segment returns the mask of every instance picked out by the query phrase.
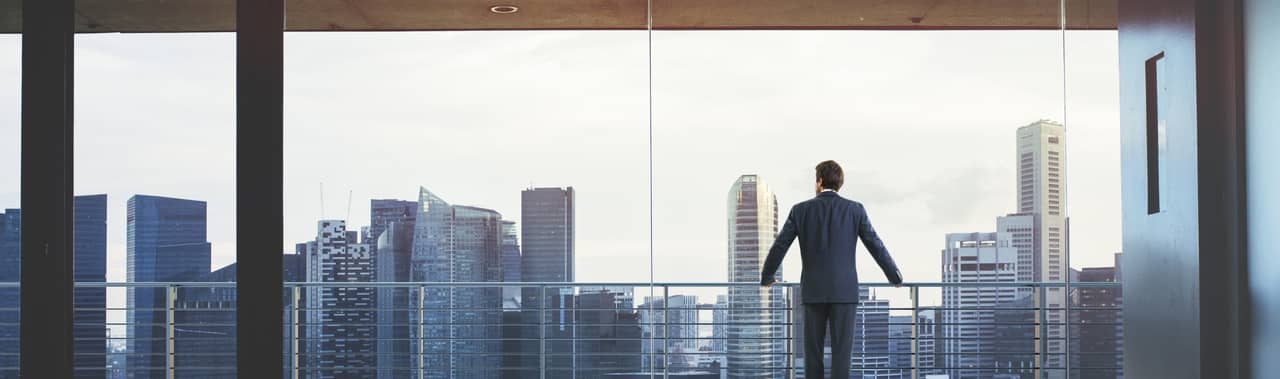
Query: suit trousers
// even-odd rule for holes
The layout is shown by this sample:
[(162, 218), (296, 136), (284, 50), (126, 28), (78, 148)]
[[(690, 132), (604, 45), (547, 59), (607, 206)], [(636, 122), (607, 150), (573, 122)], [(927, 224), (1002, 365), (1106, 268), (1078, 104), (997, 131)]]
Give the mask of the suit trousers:
[(813, 303), (804, 305), (803, 321), (805, 374), (805, 379), (824, 379), (824, 339), (829, 330), (831, 338), (831, 379), (849, 379), (857, 303)]

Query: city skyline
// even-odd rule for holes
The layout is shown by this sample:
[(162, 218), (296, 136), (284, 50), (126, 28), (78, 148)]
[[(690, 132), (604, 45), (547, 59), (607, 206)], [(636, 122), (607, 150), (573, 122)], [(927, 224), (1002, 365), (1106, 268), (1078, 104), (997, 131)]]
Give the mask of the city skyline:
[[(203, 203), (197, 200), (179, 199), (140, 195), (130, 199), (130, 203), (138, 203), (131, 208), (137, 209), (136, 214), (131, 218), (137, 220), (137, 226), (131, 229), (138, 230), (137, 234), (140, 239), (158, 241), (151, 244), (158, 246), (168, 246), (168, 249), (157, 249), (171, 252), (180, 250), (199, 254), (203, 251), (207, 254), (207, 248), (191, 250), (190, 246), (207, 246), (207, 242), (201, 243), (197, 242), (202, 232), (202, 213)], [(406, 209), (418, 208), (431, 209), (433, 204), (437, 205), (442, 204), (452, 211), (444, 215), (452, 214), (456, 217), (467, 218), (466, 214), (492, 214), (493, 217), (481, 217), (490, 221), (478, 224), (472, 223), (470, 231), (462, 234), (475, 236), (484, 235), (481, 239), (476, 241), (481, 245), (467, 244), (462, 244), (459, 251), (487, 246), (488, 255), (496, 260), (499, 255), (500, 245), (504, 246), (512, 242), (519, 243), (519, 239), (513, 238), (514, 226), (519, 224), (512, 221), (501, 220), (501, 216), (496, 212), (475, 207), (447, 205), (422, 188), (423, 197), (418, 203), (388, 200), (376, 200), (371, 202), (371, 206), (376, 208), (380, 205), (392, 211), (382, 212), (382, 216), (376, 217), (370, 221), (376, 224), (379, 217), (403, 220), (400, 222), (411, 219), (419, 221), (433, 219), (414, 211), (407, 211)], [(349, 242), (361, 237), (358, 232), (347, 230), (344, 221), (330, 220), (321, 220), (316, 242), (304, 244), (299, 244), (299, 255), (307, 255), (322, 250), (320, 240), (325, 239), (330, 240), (322, 245), (334, 245), (329, 249), (345, 250), (349, 247), (354, 247), (357, 254), (365, 257), (351, 261), (345, 262), (346, 265), (354, 265), (347, 271), (354, 270), (365, 273), (362, 280), (356, 277), (355, 281), (375, 281), (375, 275), (372, 271), (386, 266), (375, 264), (369, 252), (368, 240), (375, 237), (366, 232), (362, 239), (365, 244), (346, 246)], [(860, 361), (867, 365), (858, 367), (875, 367), (876, 372), (868, 374), (876, 377), (895, 378), (901, 374), (889, 367), (895, 367), (891, 362), (895, 362), (892, 356), (879, 354), (880, 351), (890, 351), (892, 345), (886, 340), (877, 340), (886, 337), (893, 331), (869, 324), (863, 324), (859, 333), (871, 339), (864, 342), (874, 342), (875, 349), (869, 348), (855, 352), (855, 361)], [(1016, 241), (1017, 238), (1004, 237), (996, 238), (997, 233), (987, 233), (976, 246), (981, 246), (995, 251), (997, 246), (1008, 249), (1006, 254), (996, 254), (997, 257), (1004, 255), (1006, 260), (989, 264), (1000, 267), (1001, 274), (997, 277), (989, 278), (970, 278), (983, 281), (1012, 281), (1022, 274), (1019, 263), (1023, 260), (1022, 251), (1007, 241)], [(228, 291), (218, 290), (211, 291), (199, 291), (193, 295), (187, 294), (179, 295), (178, 302), (180, 306), (189, 302), (205, 307), (209, 307), (217, 301), (220, 307), (234, 304), (234, 291), (222, 295), (218, 294)], [(1104, 313), (1100, 315), (1095, 311), (1089, 319), (1092, 322), (1099, 322), (1103, 324), (1086, 329), (1091, 337), (1090, 346), (1116, 347), (1119, 343), (1116, 331), (1109, 334), (1098, 327), (1108, 327), (1107, 322), (1109, 316)], [(234, 279), (234, 264), (205, 273), (189, 270), (178, 270), (179, 274), (171, 275), (188, 275), (191, 277), (183, 280), (204, 281), (222, 281)], [(747, 183), (754, 183), (765, 193), (764, 198), (765, 207), (763, 211), (770, 213), (776, 213), (771, 207), (777, 207), (772, 202), (768, 187), (758, 182), (758, 178), (745, 174), (733, 188), (737, 188)], [(863, 309), (861, 314), (871, 312), (879, 315), (878, 307), (885, 308), (883, 316), (886, 320), (891, 316), (887, 308), (891, 307), (891, 301), (876, 299), (875, 295), (868, 295), (864, 289), (864, 302), (869, 301), (869, 308)], [(1015, 297), (1025, 298), (1025, 295), (1019, 295), (1018, 290), (1011, 288), (1007, 290), (999, 291), (1002, 295), (1000, 299), (993, 302), (978, 304), (968, 304), (972, 307), (987, 307), (1002, 304), (1014, 304), (1011, 300)], [(733, 226), (735, 219), (741, 216), (741, 208), (741, 199), (734, 202), (733, 198), (749, 195), (745, 194), (734, 195), (738, 192), (742, 192), (747, 188), (731, 190), (730, 212), (730, 230), (742, 229)], [(645, 316), (645, 306), (656, 302), (663, 303), (661, 299), (646, 298), (646, 303), (634, 308), (630, 305), (620, 309), (631, 309), (640, 315), (637, 326), (642, 328), (649, 322), (653, 322), (654, 318)], [(693, 307), (705, 305), (697, 302), (696, 296), (678, 293), (671, 293), (668, 299), (674, 302), (679, 301), (679, 306)], [(1089, 279), (1092, 281), (1115, 281), (1119, 271), (1113, 267), (1106, 268), (1089, 268), (1085, 271), (1097, 272), (1098, 280)], [(214, 346), (223, 346), (223, 349), (231, 347), (227, 344), (203, 346), (182, 343), (178, 345), (180, 351), (195, 352), (218, 352)], [(690, 366), (698, 361), (683, 359), (681, 354), (672, 354), (669, 358), (678, 360), (666, 362), (676, 369), (694, 370), (700, 367)], [(1115, 306), (1118, 301), (1118, 296), (1110, 296), (1108, 290), (1102, 290), (1103, 300), (1093, 301), (1086, 301), (1081, 305), (1090, 306)], [(347, 319), (347, 323), (364, 323), (369, 325), (367, 338), (372, 337), (374, 328), (373, 308), (370, 308), (369, 317), (357, 319)], [(690, 330), (686, 332), (675, 332), (683, 338), (699, 338), (714, 337), (714, 332), (694, 331)], [(358, 307), (360, 303), (342, 303), (338, 302), (331, 302), (324, 304), (316, 304), (311, 307), (318, 309), (329, 307), (347, 308)], [(211, 319), (206, 316), (198, 319), (189, 317), (183, 323), (198, 321), (210, 322), (212, 320), (216, 326), (218, 320), (222, 320), (224, 324), (233, 320), (226, 318), (227, 314), (223, 314)], [(593, 363), (585, 361), (573, 364), (578, 368), (597, 367), (607, 367), (611, 370), (622, 370), (615, 364), (604, 364), (604, 366), (594, 366), (601, 362)], [(706, 318), (708, 311), (680, 317), (674, 322), (686, 322)], [(374, 298), (372, 289), (348, 289), (368, 293), (354, 295), (358, 298), (369, 299), (364, 301), (369, 302)], [(189, 366), (202, 367), (193, 360), (183, 359), (179, 364), (179, 370)], [(184, 259), (180, 259), (167, 265), (188, 265), (192, 263), (200, 263)], [(989, 323), (994, 322), (1002, 322), (998, 314), (994, 319), (989, 317), (974, 321)], [(584, 288), (580, 292), (574, 291), (572, 298), (577, 299), (581, 296), (586, 296), (591, 292)], [(386, 231), (404, 230), (393, 222), (389, 222)], [(974, 353), (981, 351), (999, 351), (1000, 345), (994, 348), (990, 347), (968, 351)], [(696, 343), (691, 345), (682, 346), (672, 352), (686, 351), (695, 348)], [(318, 320), (309, 320), (308, 331), (313, 327), (309, 324), (314, 323), (316, 327), (322, 327), (324, 323)], [(649, 363), (641, 365), (642, 371), (652, 369), (658, 366)], [(500, 301), (499, 291), (492, 291), (489, 297)], [(100, 195), (88, 198), (105, 203), (105, 196)], [(376, 238), (384, 242), (378, 244), (384, 247), (392, 247), (392, 244), (387, 243), (388, 239)], [(497, 348), (495, 343), (494, 346), (475, 352), (486, 351), (504, 351)], [(1016, 233), (1022, 230), (1016, 228), (1008, 230), (1001, 228), (1002, 232)], [(993, 337), (997, 335), (989, 331), (979, 334), (986, 337)], [(492, 304), (477, 306), (498, 309), (500, 305)], [(314, 336), (307, 337), (310, 342), (317, 342), (322, 341)], [(196, 334), (179, 334), (187, 336), (200, 336), (201, 331), (193, 330)], [(455, 228), (468, 228), (467, 222), (462, 221), (463, 225), (453, 227)], [(323, 315), (324, 311), (307, 313), (309, 315)], [(978, 253), (971, 253), (975, 258), (988, 254)], [(495, 275), (495, 279), (478, 281), (504, 281)], [(459, 375), (455, 373), (446, 377), (464, 377), (467, 375)], [(308, 278), (309, 281), (328, 281), (330, 280)], [(338, 366), (362, 365), (354, 362)], [(947, 347), (947, 351), (955, 351), (956, 347)], [(975, 265), (988, 263), (975, 260)], [(481, 337), (484, 338), (497, 338), (497, 335)], [(943, 255), (943, 263), (947, 262), (947, 255)], [(575, 323), (583, 321), (575, 319), (568, 321)], [(322, 365), (334, 365), (334, 362), (322, 363)], [(1119, 264), (1118, 254), (1113, 261)], [(956, 234), (955, 237), (968, 237), (961, 234)], [(561, 190), (552, 188), (545, 188), (542, 190)], [(140, 246), (140, 250), (145, 250), (148, 246)], [(1075, 346), (1073, 351), (1078, 351), (1081, 347)], [(391, 248), (385, 253), (394, 254)], [(875, 324), (883, 321), (866, 321)], [(457, 216), (459, 211), (463, 212), (464, 216)], [(635, 338), (645, 338), (638, 333)], [(960, 247), (964, 245), (956, 242), (955, 246)], [(1018, 321), (1014, 319), (1002, 321), (1005, 322)], [(354, 329), (347, 327), (342, 329), (348, 331)], [(367, 350), (372, 351), (374, 347), (370, 345)], [(324, 335), (337, 336), (331, 332)], [(559, 212), (564, 212), (565, 207), (561, 207)], [(105, 216), (100, 214), (96, 218), (100, 219)], [(733, 365), (724, 368), (732, 370)], [(759, 201), (749, 201), (751, 205)], [(1106, 272), (1110, 272), (1110, 277), (1106, 277)], [(955, 322), (959, 320), (951, 320), (943, 322)], [(656, 348), (651, 346), (644, 351)], [(314, 289), (308, 289), (308, 295)], [(714, 308), (705, 309), (714, 312)], [(201, 259), (208, 259), (206, 254)], [(574, 300), (575, 307), (579, 300)], [(1106, 340), (1109, 335), (1113, 340)], [(754, 199), (756, 195), (747, 196)], [(745, 191), (753, 193), (757, 190)], [(417, 204), (411, 208), (409, 204)], [(656, 351), (664, 351), (660, 347)], [(776, 230), (776, 224), (771, 227)], [(142, 243), (139, 245), (148, 245), (148, 243)], [(353, 313), (345, 312), (348, 316)], [(674, 325), (671, 329), (678, 329)], [(989, 362), (980, 365), (986, 366)], [(944, 282), (950, 280), (943, 278)], [(949, 366), (957, 364), (952, 362)], [(751, 219), (757, 219), (753, 215)], [(1080, 333), (1079, 329), (1074, 333)], [(595, 321), (600, 319), (596, 316)], [(672, 310), (673, 314), (678, 312)], [(755, 214), (755, 210), (750, 210)], [(730, 239), (740, 239), (734, 237)], [(948, 243), (949, 247), (953, 243)], [(308, 245), (304, 249), (303, 245)], [(668, 321), (672, 321), (668, 316)], [(993, 357), (988, 355), (988, 359)], [(1022, 305), (1026, 307), (1031, 305)], [(381, 212), (373, 212), (377, 214)], [(699, 368), (707, 368), (703, 366)]]
[[(1074, 231), (1090, 237), (1073, 242), (1072, 267), (1102, 265), (1119, 246), (1118, 156), (1114, 32), (1067, 32), (1066, 50), (1097, 47), (1096, 53), (1070, 55), (1063, 65), (1061, 34), (1048, 32), (956, 33), (796, 32), (691, 33), (655, 32), (654, 208), (654, 268), (648, 266), (647, 195), (644, 98), (644, 38), (626, 33), (343, 34), (287, 35), (289, 62), (333, 62), (320, 68), (289, 63), (286, 232), (279, 250), (307, 237), (313, 220), (343, 216), (349, 190), (358, 198), (413, 198), (413, 187), (421, 182), (462, 203), (486, 205), (517, 219), (519, 196), (511, 191), (529, 184), (574, 184), (582, 193), (584, 225), (578, 236), (583, 281), (616, 277), (646, 281), (649, 267), (658, 280), (686, 281), (695, 273), (675, 263), (680, 255), (707, 255), (692, 266), (714, 265), (723, 241), (698, 234), (719, 234), (718, 204), (698, 204), (679, 197), (702, 198), (742, 173), (755, 173), (774, 181), (781, 205), (790, 205), (809, 196), (807, 172), (814, 162), (829, 158), (848, 164), (870, 156), (872, 165), (849, 168), (863, 180), (850, 180), (848, 195), (867, 204), (895, 253), (928, 262), (946, 230), (972, 230), (988, 222), (982, 205), (1006, 204), (1013, 165), (1005, 162), (1014, 149), (1003, 142), (1009, 127), (1039, 118), (1066, 119), (1077, 141), (1071, 163)], [(145, 191), (208, 201), (214, 267), (234, 261), (233, 120), (232, 37), (215, 33), (196, 35), (77, 35), (78, 77), (77, 192), (110, 194), (108, 279), (124, 280), (123, 198)], [(830, 140), (850, 141), (847, 147), (783, 157), (804, 144), (760, 128), (786, 124), (789, 131), (830, 133)], [(546, 84), (536, 78), (557, 78), (561, 89), (607, 91), (587, 104), (543, 95)], [(18, 206), (16, 175), (0, 178), (0, 206)], [(692, 144), (745, 159), (701, 165)], [(355, 125), (376, 142), (339, 148), (344, 128)], [(492, 82), (489, 62), (539, 62), (508, 67), (510, 81)], [(906, 278), (937, 277), (935, 264), (903, 265)], [(17, 60), (0, 62), (0, 82), (17, 88)], [(304, 163), (333, 150), (345, 152), (330, 170)], [(479, 66), (466, 70), (432, 57), (451, 52)], [(332, 78), (332, 72), (351, 69), (372, 74), (368, 81)], [(762, 154), (752, 158), (716, 138), (726, 135)], [(906, 85), (869, 80), (862, 72), (913, 79)], [(17, 118), (0, 119), (0, 136), (17, 136)], [(471, 161), (456, 168), (392, 163)], [(119, 136), (152, 136), (169, 144), (131, 143)], [(481, 119), (467, 120), (493, 101), (505, 105)], [(595, 148), (563, 146), (566, 137), (585, 137)], [(390, 82), (384, 74), (404, 74), (407, 66), (377, 62), (413, 62), (412, 74)], [(513, 52), (500, 47), (523, 40), (537, 48)], [(482, 145), (488, 157), (450, 151)], [(348, 219), (363, 220), (365, 210), (356, 199)], [(318, 183), (324, 182), (326, 211), (320, 212)], [(938, 189), (961, 178), (974, 178), (959, 188)], [(330, 94), (324, 98), (298, 97), (301, 90)], [(785, 70), (806, 61), (808, 75)], [(385, 94), (374, 98), (350, 98), (346, 93)], [(402, 180), (378, 173), (394, 166)], [(16, 52), (19, 38), (0, 39)], [(16, 137), (12, 149), (0, 149), (17, 161)], [(610, 269), (616, 261), (637, 272)], [(115, 154), (121, 143), (129, 143), (129, 152)], [(958, 71), (968, 79), (939, 76)], [(151, 180), (156, 172), (166, 172), (164, 181)], [(505, 94), (486, 102), (481, 94)], [(399, 49), (407, 43), (427, 50)], [(520, 130), (542, 130), (542, 138)], [(398, 136), (432, 135), (428, 140)], [(1064, 69), (1072, 86), (1062, 85)], [(485, 130), (485, 138), (465, 130)]]
[[(481, 205), (520, 221), (518, 189), (551, 184), (577, 187), (579, 195), (578, 281), (627, 280), (691, 281), (723, 277), (722, 187), (739, 175), (752, 173), (771, 180), (783, 208), (811, 196), (811, 165), (829, 155), (849, 167), (848, 196), (866, 203), (909, 282), (938, 278), (937, 245), (947, 230), (989, 230), (991, 211), (1008, 212), (1016, 168), (1007, 136), (1013, 127), (1041, 117), (1063, 120), (1069, 102), (1076, 160), (1071, 164), (1074, 230), (1072, 267), (1096, 266), (1118, 249), (1118, 174), (1107, 157), (1117, 157), (1115, 112), (1092, 103), (1115, 103), (1112, 80), (1113, 56), (1085, 57), (1063, 67), (1058, 34), (1016, 33), (1011, 37), (959, 32), (894, 37), (884, 44), (855, 33), (760, 33), (746, 38), (661, 32), (655, 38), (655, 117), (644, 116), (641, 96), (618, 93), (643, 89), (643, 65), (622, 64), (605, 56), (643, 58), (641, 38), (564, 33), (492, 34), (484, 36), (289, 36), (290, 62), (332, 60), (334, 67), (290, 66), (288, 133), (287, 147), (285, 248), (314, 231), (314, 221), (344, 214), (355, 230), (366, 217), (363, 199), (411, 199), (421, 183), (460, 203)], [(139, 120), (133, 106), (101, 100), (76, 102), (88, 108), (77, 114), (77, 188), (110, 194), (108, 280), (123, 281), (123, 199), (134, 193), (151, 192), (208, 201), (213, 268), (233, 263), (235, 251), (231, 131), (229, 86), (209, 84), (230, 77), (232, 43), (217, 34), (189, 37), (77, 36), (78, 97), (156, 104), (157, 112)], [(364, 84), (324, 78), (339, 66), (371, 72), (405, 72), (402, 65), (383, 66), (371, 61), (390, 56), (417, 64), (402, 82), (375, 75)], [(116, 92), (122, 78), (138, 88), (164, 88), (153, 79), (186, 82), (195, 93), (178, 90), (163, 100), (144, 93)], [(527, 58), (540, 63), (512, 66), (506, 81), (486, 82), (485, 60), (524, 62)], [(781, 125), (799, 134), (830, 133), (828, 140), (850, 142), (813, 146), (765, 128)], [(556, 88), (578, 94), (610, 87), (616, 90), (582, 104), (560, 96), (534, 96)], [(919, 84), (893, 90), (858, 73), (913, 77)], [(461, 50), (470, 46), (458, 59), (479, 65), (475, 72), (428, 59), (435, 54)], [(120, 135), (146, 135), (174, 144), (141, 144), (119, 155)], [(1066, 43), (1115, 47), (1114, 35), (1081, 33)], [(349, 129), (357, 125), (376, 143), (344, 149)], [(538, 48), (524, 52), (473, 48), (531, 40)], [(978, 79), (960, 82), (937, 75), (943, 62)], [(529, 80), (594, 66), (619, 68), (570, 73), (555, 85)], [(16, 191), (16, 182), (0, 182), (0, 201), (18, 205)], [(342, 150), (337, 162), (308, 166), (306, 162)], [(335, 88), (387, 96), (354, 100)], [(1077, 79), (1064, 99), (1060, 70)], [(406, 43), (432, 51), (389, 54)], [(799, 61), (814, 65), (807, 74), (787, 71)], [(296, 95), (303, 90), (333, 94), (327, 99)], [(785, 265), (784, 276), (798, 278), (798, 265)], [(655, 134), (649, 153), (643, 143), (646, 129)], [(606, 53), (587, 54), (580, 46), (601, 47)], [(519, 132), (520, 127), (543, 131), (539, 137)], [(571, 147), (574, 137), (596, 148)], [(184, 59), (153, 59), (166, 51)], [(445, 76), (480, 83), (470, 88)], [(205, 141), (190, 154), (186, 142)], [(329, 189), (320, 203), (319, 181)], [(895, 304), (906, 298), (889, 292)], [(787, 91), (790, 100), (770, 95)], [(726, 59), (745, 63), (726, 67)]]

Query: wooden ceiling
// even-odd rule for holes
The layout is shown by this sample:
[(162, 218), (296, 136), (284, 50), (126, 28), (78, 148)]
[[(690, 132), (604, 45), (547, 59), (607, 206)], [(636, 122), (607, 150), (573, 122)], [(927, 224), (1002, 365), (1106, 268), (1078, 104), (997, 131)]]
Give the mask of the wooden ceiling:
[[(460, 30), (645, 30), (651, 2), (653, 28), (666, 30), (737, 29), (848, 29), (852, 30), (1059, 29), (1063, 7), (1068, 29), (1116, 29), (1116, 0), (1042, 0), (286, 0), (286, 29), (290, 31), (437, 31)], [(78, 32), (166, 33), (171, 32), (225, 32), (234, 30), (235, 0), (77, 0)], [(21, 0), (0, 0), (0, 34), (21, 32)], [(503, 15), (490, 10), (493, 6), (516, 6), (519, 11)]]

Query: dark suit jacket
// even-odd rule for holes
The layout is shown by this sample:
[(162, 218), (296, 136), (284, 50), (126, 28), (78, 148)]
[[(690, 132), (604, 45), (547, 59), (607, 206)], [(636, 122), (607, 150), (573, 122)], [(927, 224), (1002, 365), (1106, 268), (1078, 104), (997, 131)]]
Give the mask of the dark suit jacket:
[(814, 198), (793, 206), (765, 261), (761, 279), (762, 285), (772, 283), (784, 256), (795, 238), (799, 237), (803, 268), (801, 282), (803, 303), (859, 303), (859, 284), (855, 267), (856, 241), (860, 238), (891, 283), (900, 284), (903, 277), (873, 227), (862, 204), (844, 198), (832, 191), (823, 191)]

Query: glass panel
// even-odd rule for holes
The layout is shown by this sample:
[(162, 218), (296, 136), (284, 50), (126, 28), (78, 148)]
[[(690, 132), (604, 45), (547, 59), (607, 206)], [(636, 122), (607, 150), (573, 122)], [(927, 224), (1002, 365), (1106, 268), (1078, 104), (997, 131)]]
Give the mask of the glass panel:
[[(1072, 143), (1067, 144), (1069, 184), (1066, 188), (1071, 198), (1071, 243), (1070, 267), (1080, 270), (1073, 279), (1069, 330), (1071, 359), (1069, 363), (1072, 377), (1087, 378), (1123, 378), (1123, 294), (1119, 284), (1123, 276), (1122, 255), (1120, 172), (1119, 101), (1118, 32), (1114, 30), (1068, 30), (1064, 36), (1066, 89), (1065, 110)], [(1099, 24), (1109, 16), (1114, 19), (1115, 5), (1068, 0), (1067, 25), (1082, 29)], [(1083, 7), (1094, 8), (1085, 13)]]
[[(640, 371), (641, 321), (634, 305), (649, 281), (647, 34), (642, 30), (503, 31), (507, 21), (540, 25), (582, 21), (579, 15), (593, 10), (559, 6), (488, 10), (473, 16), (468, 6), (422, 13), (425, 21), (439, 14), (480, 17), (462, 28), (500, 29), (489, 31), (287, 33), (286, 38), (285, 206), (287, 255), (300, 269), (287, 276), (289, 294), (286, 309), (286, 375), (491, 378), (502, 377), (595, 377)], [(645, 10), (624, 8), (611, 16), (644, 22)], [(573, 282), (613, 282), (617, 285), (582, 286)], [(407, 16), (428, 8), (396, 9)], [(337, 287), (332, 282), (358, 282)]]
[(20, 288), (18, 283), (20, 274), (20, 209), (21, 113), (20, 102), (21, 88), (21, 56), (22, 34), (0, 34), (0, 87), (4, 89), (0, 94), (0, 137), (0, 163), (0, 186), (0, 377), (17, 377), (19, 358), (19, 344)]
[[(678, 27), (704, 18), (751, 30), (655, 30), (653, 37), (653, 96), (654, 268), (657, 287), (665, 282), (728, 281), (734, 284), (717, 288), (672, 288), (669, 296), (697, 296), (702, 304), (725, 303), (723, 344), (716, 343), (716, 330), (706, 332), (712, 342), (698, 347), (720, 365), (678, 368), (674, 359), (669, 370), (695, 372), (714, 369), (733, 377), (777, 377), (811, 368), (802, 358), (803, 304), (810, 292), (799, 290), (802, 264), (798, 245), (819, 237), (821, 226), (804, 225), (809, 216), (791, 214), (794, 205), (820, 196), (820, 209), (854, 209), (815, 190), (815, 165), (829, 159), (843, 166), (843, 185), (835, 195), (861, 202), (907, 282), (944, 284), (900, 290), (864, 285), (865, 292), (844, 287), (821, 299), (864, 302), (854, 316), (853, 375), (880, 376), (911, 375), (911, 344), (897, 344), (903, 325), (926, 319), (934, 326), (932, 351), (920, 350), (916, 358), (931, 356), (933, 363), (915, 373), (948, 375), (952, 378), (1035, 375), (1064, 378), (1067, 232), (1062, 40), (1058, 2), (976, 10), (941, 4), (905, 23), (907, 6), (816, 1), (762, 1), (712, 12), (692, 12), (675, 3), (654, 8), (654, 27)], [(854, 258), (810, 263), (813, 277), (852, 274), (855, 259), (857, 279), (883, 287), (887, 277), (860, 245)], [(790, 216), (801, 233), (778, 272), (783, 283), (767, 289), (759, 287), (762, 265), (775, 238)], [(1060, 283), (1049, 289), (1013, 283), (1039, 281)], [(657, 346), (671, 356), (687, 346)], [(859, 234), (853, 225), (834, 233)], [(967, 347), (947, 345), (963, 336)], [(1000, 329), (1002, 324), (1021, 324), (1023, 329)]]
[(235, 76), (235, 39), (232, 33), (201, 34), (79, 34), (75, 40), (76, 107), (75, 160), (76, 207), (76, 373), (100, 378), (107, 369), (111, 375), (138, 377), (188, 376), (195, 377), (226, 377), (235, 375)]

